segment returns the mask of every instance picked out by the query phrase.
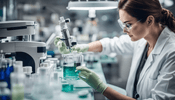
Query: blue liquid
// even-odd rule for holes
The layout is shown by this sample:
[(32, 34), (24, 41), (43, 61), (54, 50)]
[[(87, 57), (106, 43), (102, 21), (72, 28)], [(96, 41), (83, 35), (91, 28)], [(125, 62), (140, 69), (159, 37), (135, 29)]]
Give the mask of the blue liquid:
[(76, 68), (77, 67), (71, 66), (64, 66), (63, 69), (63, 75), (64, 79), (71, 79), (69, 80), (74, 79), (76, 80), (80, 78), (78, 78), (78, 73), (80, 72), (75, 72)]
[(62, 87), (62, 91), (67, 92), (69, 92), (73, 91), (73, 84), (63, 84)]
[(74, 72), (76, 71), (76, 67), (81, 65), (79, 64), (81, 63), (74, 63), (74, 66), (64, 66), (63, 69), (63, 75), (64, 79), (68, 79), (72, 80), (70, 79), (78, 80), (79, 79), (78, 75), (79, 77), (79, 72), (81, 71)]

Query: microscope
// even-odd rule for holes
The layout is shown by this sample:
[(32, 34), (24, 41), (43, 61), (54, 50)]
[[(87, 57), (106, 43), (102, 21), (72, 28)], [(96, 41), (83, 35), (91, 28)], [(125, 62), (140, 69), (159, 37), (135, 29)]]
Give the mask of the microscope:
[[(46, 58), (47, 55), (46, 50), (46, 44), (43, 42), (38, 42), (32, 41), (32, 35), (36, 34), (35, 33), (35, 25), (36, 25), (34, 21), (6, 21), (4, 22), (0, 22), (0, 50), (1, 50), (5, 53), (15, 53), (16, 62), (17, 61), (23, 61), (23, 66), (32, 66), (32, 73), (36, 73), (37, 69), (38, 68), (41, 61)], [(11, 39), (4, 41), (4, 40), (10, 37), (14, 37), (17, 36), (27, 37), (27, 40), (23, 41), (25, 40), (14, 41), (10, 40)]]
[(70, 51), (71, 53), (71, 48), (74, 44), (75, 45), (77, 44), (74, 42), (72, 42), (72, 38), (74, 37), (70, 36), (68, 28), (66, 23), (70, 22), (70, 19), (69, 18), (65, 19), (63, 18), (65, 17), (60, 17), (60, 19), (59, 23), (61, 27), (61, 30), (63, 37), (61, 40), (65, 42), (63, 43), (65, 43), (67, 47)]

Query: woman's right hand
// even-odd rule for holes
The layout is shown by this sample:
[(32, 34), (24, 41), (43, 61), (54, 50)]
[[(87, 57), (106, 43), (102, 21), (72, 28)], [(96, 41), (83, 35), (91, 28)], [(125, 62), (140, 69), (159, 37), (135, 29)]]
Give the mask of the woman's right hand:
[[(62, 54), (66, 54), (70, 53), (70, 52), (69, 48), (68, 50), (65, 43), (61, 40), (63, 38), (61, 36), (57, 36), (54, 41), (55, 46), (59, 47), (58, 48), (58, 51)], [(71, 52), (75, 51), (79, 52), (83, 52), (81, 53), (86, 52), (87, 52), (89, 48), (89, 45), (87, 44), (78, 44), (74, 46), (70, 49), (72, 49)]]
[(74, 51), (81, 52), (84, 53), (82, 52), (87, 52), (89, 48), (89, 45), (87, 44), (78, 44), (72, 47), (73, 52)]
[(61, 36), (57, 36), (54, 41), (55, 46), (59, 47), (58, 48), (58, 51), (62, 54), (66, 54), (70, 53), (69, 48), (68, 50), (65, 44), (61, 39), (62, 37)]

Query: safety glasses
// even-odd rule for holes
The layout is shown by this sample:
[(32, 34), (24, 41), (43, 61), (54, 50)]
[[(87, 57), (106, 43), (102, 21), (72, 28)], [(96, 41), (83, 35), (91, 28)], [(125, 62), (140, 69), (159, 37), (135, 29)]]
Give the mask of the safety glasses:
[[(118, 21), (118, 22), (121, 28), (127, 30), (125, 31), (130, 31), (132, 28), (133, 23), (132, 25), (126, 22), (127, 23), (123, 23), (119, 18)], [(142, 20), (138, 20), (136, 23), (141, 21)], [(134, 24), (135, 24), (135, 23), (134, 22)]]

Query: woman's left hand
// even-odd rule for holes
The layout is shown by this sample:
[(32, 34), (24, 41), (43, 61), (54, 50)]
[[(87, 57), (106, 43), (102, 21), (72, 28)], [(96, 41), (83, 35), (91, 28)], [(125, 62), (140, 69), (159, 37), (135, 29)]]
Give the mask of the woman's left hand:
[(79, 78), (86, 82), (88, 84), (96, 90), (101, 93), (103, 93), (107, 87), (108, 86), (104, 83), (103, 82), (96, 73), (83, 66), (80, 66), (75, 69), (82, 71), (79, 73)]

